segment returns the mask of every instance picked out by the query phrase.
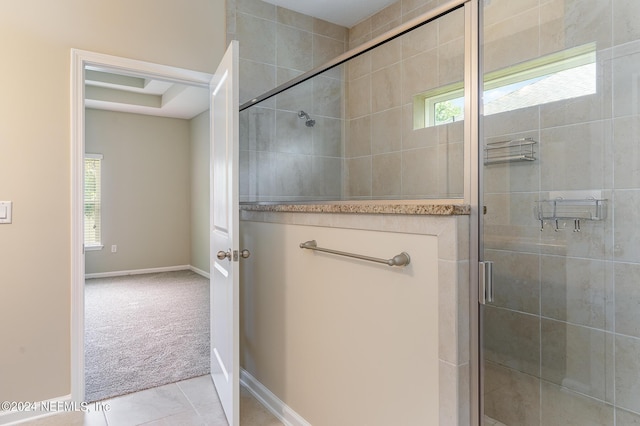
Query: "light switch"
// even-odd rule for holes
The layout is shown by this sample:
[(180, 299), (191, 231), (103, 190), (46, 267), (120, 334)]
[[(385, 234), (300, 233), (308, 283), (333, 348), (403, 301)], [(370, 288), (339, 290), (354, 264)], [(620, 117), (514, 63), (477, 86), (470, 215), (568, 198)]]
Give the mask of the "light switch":
[(0, 224), (4, 224), (11, 223), (12, 221), (12, 202), (10, 201), (0, 201)]

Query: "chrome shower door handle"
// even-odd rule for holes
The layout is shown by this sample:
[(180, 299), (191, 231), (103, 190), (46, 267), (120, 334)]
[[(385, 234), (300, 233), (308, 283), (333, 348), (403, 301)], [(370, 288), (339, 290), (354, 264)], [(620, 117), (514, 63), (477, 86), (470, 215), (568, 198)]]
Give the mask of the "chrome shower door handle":
[(232, 256), (230, 248), (227, 252), (223, 251), (222, 250), (217, 252), (217, 259), (222, 260), (226, 259), (231, 260), (231, 256)]

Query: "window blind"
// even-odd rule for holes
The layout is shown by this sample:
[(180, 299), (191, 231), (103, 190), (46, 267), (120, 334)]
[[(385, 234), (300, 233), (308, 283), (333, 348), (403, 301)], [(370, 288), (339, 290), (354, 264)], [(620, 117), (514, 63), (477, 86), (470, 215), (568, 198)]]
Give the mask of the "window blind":
[(85, 154), (84, 167), (84, 241), (85, 247), (90, 247), (101, 246), (101, 169), (102, 155), (96, 154)]

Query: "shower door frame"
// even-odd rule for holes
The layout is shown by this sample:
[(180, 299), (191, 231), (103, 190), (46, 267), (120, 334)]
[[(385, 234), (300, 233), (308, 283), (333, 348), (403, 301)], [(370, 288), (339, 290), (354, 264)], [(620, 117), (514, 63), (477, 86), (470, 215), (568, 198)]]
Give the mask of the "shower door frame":
[(482, 60), (480, 55), (482, 43), (481, 25), (482, 21), (482, 8), (479, 0), (470, 0), (465, 7), (465, 72), (464, 93), (465, 97), (464, 158), (464, 202), (470, 206), (469, 229), (469, 335), (470, 425), (483, 425), (482, 371), (482, 355), (480, 343), (481, 329), (479, 272), (481, 257), (483, 220), (481, 210), (483, 205), (483, 176), (482, 157), (480, 153), (480, 145), (482, 105)]

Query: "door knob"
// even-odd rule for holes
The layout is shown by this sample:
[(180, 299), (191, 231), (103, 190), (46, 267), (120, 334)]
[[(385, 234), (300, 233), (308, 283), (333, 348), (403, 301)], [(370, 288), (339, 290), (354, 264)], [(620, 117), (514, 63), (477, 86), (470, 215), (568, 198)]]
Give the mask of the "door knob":
[(243, 249), (240, 254), (241, 257), (245, 259), (250, 257), (251, 254), (249, 250), (247, 249)]
[(230, 250), (226, 252), (221, 250), (217, 252), (217, 258), (220, 260), (224, 260), (225, 258), (231, 260), (231, 250)]

